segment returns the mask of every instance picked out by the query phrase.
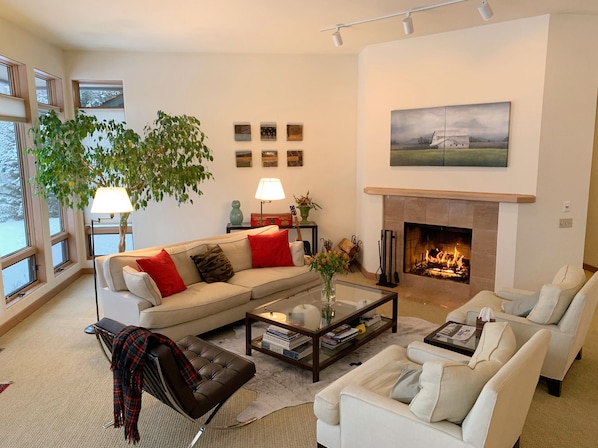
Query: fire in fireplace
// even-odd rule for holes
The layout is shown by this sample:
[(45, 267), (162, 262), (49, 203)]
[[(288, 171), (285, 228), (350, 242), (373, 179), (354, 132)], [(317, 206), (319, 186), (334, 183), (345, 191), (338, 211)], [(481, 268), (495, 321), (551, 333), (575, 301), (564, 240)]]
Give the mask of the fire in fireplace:
[(469, 284), (472, 230), (463, 228), (412, 223), (405, 222), (404, 232), (405, 238), (403, 271), (406, 273), (446, 280)]

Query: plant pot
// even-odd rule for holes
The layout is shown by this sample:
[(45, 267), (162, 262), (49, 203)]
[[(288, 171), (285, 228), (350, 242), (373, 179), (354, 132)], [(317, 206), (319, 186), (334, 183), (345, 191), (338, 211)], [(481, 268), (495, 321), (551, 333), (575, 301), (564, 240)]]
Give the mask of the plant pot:
[(310, 208), (309, 206), (299, 206), (300, 213), (302, 220), (301, 218), (300, 224), (307, 224), (309, 223), (308, 216), (309, 218)]

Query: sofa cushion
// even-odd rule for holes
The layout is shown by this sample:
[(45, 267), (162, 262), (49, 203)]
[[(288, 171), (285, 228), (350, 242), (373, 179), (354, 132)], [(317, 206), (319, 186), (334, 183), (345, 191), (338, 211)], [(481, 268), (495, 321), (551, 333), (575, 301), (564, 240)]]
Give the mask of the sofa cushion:
[(252, 263), (253, 268), (275, 267), (290, 266), (294, 266), (288, 242), (288, 230), (284, 230), (276, 233), (263, 235), (248, 235), (248, 239), (251, 247)]
[(448, 420), (455, 423), (461, 423), (472, 407), (485, 384), (512, 356), (516, 351), (516, 342), (514, 334), (508, 322), (492, 322), (485, 325), (480, 342), (468, 365), (447, 361), (430, 361), (423, 364), (420, 380), (421, 391), (414, 397), (409, 407), (411, 411), (419, 418), (428, 422), (437, 422), (443, 420)]
[(201, 282), (189, 286), (186, 290), (165, 298), (160, 307), (152, 307), (141, 311), (139, 325), (147, 328), (158, 329), (172, 326), (202, 318), (207, 318), (211, 315), (238, 307), (249, 302), (251, 293), (249, 289), (224, 282), (209, 283)]
[(251, 290), (251, 295), (252, 299), (260, 299), (280, 291), (287, 290), (300, 285), (306, 285), (319, 278), (319, 274), (314, 271), (309, 271), (308, 266), (304, 265), (299, 267), (295, 266), (287, 267), (275, 267), (259, 269), (254, 269), (238, 272), (227, 282), (235, 285), (242, 286)]
[(137, 263), (141, 271), (147, 272), (156, 283), (163, 298), (186, 289), (186, 286), (177, 271), (176, 267), (169, 254), (163, 248), (159, 253), (151, 257), (138, 259)]
[(252, 268), (252, 257), (250, 244), (247, 238), (244, 238), (239, 240), (227, 242), (219, 243), (219, 246), (230, 262), (234, 272), (238, 272), (244, 270)]
[(186, 286), (202, 281), (199, 273), (193, 261), (190, 257), (204, 253), (208, 250), (208, 246), (204, 243), (197, 242), (167, 247), (165, 249), (169, 254), (173, 261), (179, 274)]
[(145, 272), (139, 271), (129, 266), (125, 266), (123, 269), (123, 276), (128, 290), (132, 293), (150, 302), (155, 306), (161, 304), (162, 300), (162, 296), (154, 280)]
[(230, 262), (220, 247), (221, 246), (216, 246), (202, 254), (194, 255), (190, 257), (194, 262), (201, 277), (206, 283), (220, 282), (224, 282), (230, 279), (234, 274), (232, 266)]
[(586, 281), (585, 273), (582, 268), (576, 266), (568, 265), (559, 270), (552, 283), (543, 285), (540, 291), (538, 301), (527, 317), (530, 321), (540, 324), (553, 324), (558, 323), (572, 301), (575, 295), (581, 288)]
[(294, 266), (301, 266), (305, 265), (305, 251), (303, 241), (297, 241), (293, 242), (290, 242), (289, 245), (290, 250)]

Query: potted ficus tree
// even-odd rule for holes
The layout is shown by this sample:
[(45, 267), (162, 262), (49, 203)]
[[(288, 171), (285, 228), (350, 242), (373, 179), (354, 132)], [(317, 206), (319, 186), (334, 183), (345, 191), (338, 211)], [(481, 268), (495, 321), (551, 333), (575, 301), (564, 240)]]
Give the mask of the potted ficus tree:
[[(99, 120), (94, 116), (77, 110), (73, 119), (62, 121), (53, 111), (46, 115), (40, 116), (38, 125), (32, 128), (33, 146), (27, 150), (35, 156), (36, 174), (32, 180), (36, 188), (36, 193), (47, 199), (52, 193), (63, 207), (84, 210), (98, 187), (125, 187), (135, 210), (144, 209), (150, 201), (160, 202), (166, 196), (174, 197), (179, 204), (193, 201), (190, 197), (191, 190), (201, 196), (200, 183), (214, 177), (203, 164), (207, 161), (213, 161), (212, 153), (203, 141), (207, 138), (200, 128), (200, 121), (191, 115), (171, 116), (161, 111), (157, 111), (157, 119), (151, 124), (144, 127), (142, 136), (127, 127), (125, 123), (108, 120)], [(124, 251), (127, 222), (129, 213), (120, 215), (120, 234), (119, 251)]]

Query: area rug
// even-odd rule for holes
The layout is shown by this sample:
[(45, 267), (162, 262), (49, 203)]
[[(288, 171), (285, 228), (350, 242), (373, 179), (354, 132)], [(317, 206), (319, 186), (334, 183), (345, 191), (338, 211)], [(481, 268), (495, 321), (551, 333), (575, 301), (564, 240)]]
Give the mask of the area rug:
[[(389, 330), (358, 349), (320, 372), (320, 382), (312, 383), (312, 372), (283, 362), (254, 350), (251, 357), (245, 356), (245, 326), (234, 327), (235, 336), (210, 341), (251, 360), (256, 364), (256, 376), (243, 387), (257, 392), (257, 398), (242, 412), (236, 417), (241, 422), (253, 417), (261, 418), (282, 408), (294, 406), (314, 401), (315, 394), (322, 389), (360, 363), (364, 362), (379, 352), (388, 345), (398, 345), (406, 347), (411, 341), (420, 340), (439, 326), (427, 321), (412, 317), (399, 317), (397, 333), (393, 333)], [(266, 324), (254, 324), (252, 334), (256, 336), (266, 331)]]

